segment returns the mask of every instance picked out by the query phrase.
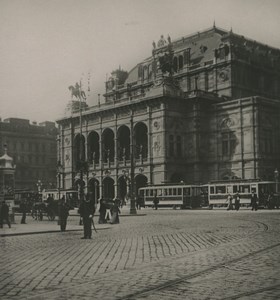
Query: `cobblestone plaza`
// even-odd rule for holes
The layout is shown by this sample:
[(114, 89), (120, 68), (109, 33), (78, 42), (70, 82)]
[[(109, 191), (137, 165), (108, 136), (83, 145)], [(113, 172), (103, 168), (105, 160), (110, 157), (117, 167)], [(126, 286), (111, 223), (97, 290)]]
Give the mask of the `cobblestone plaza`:
[(27, 226), (31, 229), (39, 225), (55, 229), (41, 234), (3, 235), (9, 232), (9, 228), (1, 229), (1, 266), (0, 295), (1, 299), (280, 299), (280, 263), (279, 210), (261, 210), (254, 212), (243, 208), (240, 212), (220, 210), (171, 210), (163, 209), (156, 211), (144, 208), (137, 216), (122, 216), (120, 225), (96, 225), (97, 231), (91, 240), (81, 240), (82, 228), (73, 230), (78, 223), (78, 216), (70, 216), (68, 231), (63, 233), (59, 232), (56, 223), (47, 221), (39, 222), (28, 219), (28, 225), (13, 225), (18, 227)]

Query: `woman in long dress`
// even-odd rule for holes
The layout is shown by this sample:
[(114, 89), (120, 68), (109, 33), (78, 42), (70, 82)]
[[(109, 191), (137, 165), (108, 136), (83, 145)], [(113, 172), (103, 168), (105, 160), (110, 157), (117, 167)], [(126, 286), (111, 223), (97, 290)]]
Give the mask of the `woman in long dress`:
[(111, 211), (112, 217), (110, 223), (113, 224), (118, 224), (119, 222), (119, 218), (120, 210), (117, 202), (115, 200), (113, 207), (112, 206)]

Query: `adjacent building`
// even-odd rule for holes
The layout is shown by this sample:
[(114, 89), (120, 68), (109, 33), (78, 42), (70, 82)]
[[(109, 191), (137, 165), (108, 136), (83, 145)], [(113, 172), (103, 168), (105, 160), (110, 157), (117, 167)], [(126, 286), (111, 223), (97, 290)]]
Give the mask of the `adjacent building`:
[(163, 35), (157, 43), (153, 42), (151, 56), (136, 65), (129, 73), (121, 69), (114, 70), (106, 83), (105, 104), (85, 108), (84, 101), (82, 109), (58, 121), (60, 132), (59, 154), (64, 168), (62, 185), (67, 188), (83, 184), (92, 197), (115, 198), (124, 198), (128, 192), (128, 186), (132, 175), (135, 180), (136, 189), (147, 184), (158, 184), (167, 182), (206, 183), (212, 180), (249, 179), (257, 179), (270, 180), (274, 178), (274, 170), (280, 166), (280, 50), (214, 26), (215, 27), (172, 41), (170, 37), (165, 40)]
[(15, 166), (16, 164), (15, 181), (15, 189), (30, 189), (35, 191), (45, 188), (56, 187), (57, 146), (57, 129), (54, 122), (33, 123), (31, 124), (28, 119), (11, 118), (0, 121), (0, 149), (4, 149), (4, 145), (7, 144), (8, 153), (13, 159)]

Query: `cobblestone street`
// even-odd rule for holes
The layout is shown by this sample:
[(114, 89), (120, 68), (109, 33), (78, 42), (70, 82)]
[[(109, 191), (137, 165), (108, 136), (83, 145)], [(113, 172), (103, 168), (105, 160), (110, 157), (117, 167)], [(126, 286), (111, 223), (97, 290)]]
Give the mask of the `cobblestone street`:
[[(19, 235), (1, 237), (1, 266), (0, 295), (1, 299), (280, 299), (280, 211), (261, 210), (254, 212), (247, 210), (236, 211), (214, 210), (158, 210), (144, 209), (141, 216), (121, 216), (121, 224), (99, 227), (91, 240), (81, 240), (82, 230)], [(78, 223), (78, 217), (72, 216), (69, 221), (70, 226)], [(29, 224), (35, 227), (37, 223), (28, 218)]]

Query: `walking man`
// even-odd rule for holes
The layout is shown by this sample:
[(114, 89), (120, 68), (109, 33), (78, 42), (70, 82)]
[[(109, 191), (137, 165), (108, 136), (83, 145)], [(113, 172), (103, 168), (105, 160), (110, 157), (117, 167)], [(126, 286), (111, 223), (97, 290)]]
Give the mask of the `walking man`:
[(3, 228), (3, 221), (5, 220), (7, 223), (9, 227), (10, 228), (11, 228), (11, 224), (9, 218), (9, 207), (4, 200), (2, 203), (0, 215), (0, 227)]
[(154, 209), (157, 210), (158, 208), (159, 200), (156, 194), (155, 194), (153, 202), (154, 206)]
[(252, 212), (253, 210), (257, 211), (258, 209), (258, 200), (257, 196), (253, 190), (252, 193), (251, 198)]
[(22, 213), (21, 224), (26, 224), (26, 218), (27, 206), (26, 201), (24, 198), (20, 205), (20, 209)]
[(92, 200), (91, 202), (87, 194), (87, 196), (82, 200), (81, 206), (80, 204), (79, 212), (83, 220), (84, 232), (84, 237), (83, 235), (82, 239), (91, 239), (92, 235), (92, 228), (91, 230), (92, 221), (95, 211), (95, 206)]
[(235, 196), (235, 210), (238, 211), (240, 207), (240, 196), (238, 192), (237, 192)]
[(65, 200), (65, 199), (64, 195), (61, 199), (60, 207), (59, 208), (59, 212), (60, 224), (61, 232), (64, 232), (66, 230), (67, 220), (67, 219), (69, 215), (69, 207)]

